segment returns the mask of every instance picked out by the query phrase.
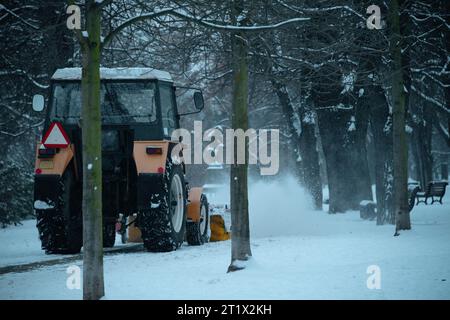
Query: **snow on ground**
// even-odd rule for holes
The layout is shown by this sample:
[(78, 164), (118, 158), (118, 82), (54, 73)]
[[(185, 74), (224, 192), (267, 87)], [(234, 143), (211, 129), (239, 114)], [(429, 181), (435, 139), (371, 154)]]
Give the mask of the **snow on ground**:
[[(230, 241), (206, 244), (200, 247), (183, 246), (174, 253), (153, 253), (141, 252), (105, 256), (105, 282), (107, 299), (450, 299), (450, 195), (445, 198), (444, 205), (420, 206), (412, 209), (412, 231), (403, 231), (399, 237), (393, 237), (394, 226), (376, 226), (374, 221), (362, 221), (356, 212), (333, 215), (309, 209), (308, 200), (291, 179), (281, 184), (252, 184), (250, 199), (253, 259), (245, 270), (228, 274), (226, 270), (230, 261)], [(66, 285), (68, 263), (36, 269), (25, 273), (12, 273), (0, 275), (0, 299), (79, 299), (83, 296), (81, 290), (69, 290)], [(25, 252), (25, 233), (16, 232), (23, 227), (2, 231), (1, 240), (8, 245), (0, 247), (0, 260), (17, 246), (21, 252)], [(381, 273), (381, 289), (367, 289), (367, 268), (373, 265), (379, 266)], [(35, 257), (36, 253), (31, 254), (40, 245), (28, 237), (30, 257)], [(15, 232), (22, 237), (9, 238)], [(74, 263), (81, 267), (82, 261)]]
[(27, 220), (22, 222), (22, 225), (14, 226), (4, 229), (0, 229), (0, 243), (2, 244), (0, 250), (0, 267), (8, 265), (53, 259), (55, 258), (47, 255), (41, 250), (41, 246), (35, 220)]
[[(36, 262), (52, 260), (56, 258), (61, 258), (70, 256), (72, 255), (46, 255), (44, 251), (42, 250), (38, 232), (36, 226), (36, 220), (26, 220), (22, 222), (22, 225), (12, 226), (4, 229), (0, 229), (0, 243), (2, 244), (0, 250), (0, 268), (6, 266)], [(120, 237), (118, 234), (116, 237), (115, 247), (125, 246), (120, 241)]]

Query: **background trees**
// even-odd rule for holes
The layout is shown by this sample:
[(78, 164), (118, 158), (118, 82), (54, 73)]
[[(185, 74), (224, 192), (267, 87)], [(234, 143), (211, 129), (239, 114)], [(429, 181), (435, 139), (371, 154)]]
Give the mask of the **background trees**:
[[(349, 1), (275, 0), (253, 2), (250, 25), (265, 24), (306, 16), (311, 20), (277, 29), (246, 35), (248, 74), (248, 122), (252, 128), (277, 128), (281, 130), (281, 175), (294, 173), (310, 195), (316, 208), (322, 208), (322, 188), (327, 185), (329, 190), (329, 209), (331, 213), (355, 209), (361, 200), (372, 199), (371, 186), (375, 185), (379, 223), (394, 222), (393, 187), (393, 158), (397, 149), (393, 147), (393, 109), (395, 101), (391, 85), (394, 67), (393, 50), (401, 46), (402, 74), (404, 81), (403, 93), (405, 98), (409, 177), (425, 185), (429, 180), (445, 178), (448, 174), (450, 111), (448, 107), (449, 65), (449, 26), (447, 21), (445, 1), (422, 2), (399, 1), (401, 44), (393, 43), (389, 17), (390, 2), (374, 1), (382, 10), (383, 30), (366, 29), (367, 7), (370, 1)], [(65, 0), (46, 2), (34, 0), (26, 2), (4, 1), (0, 7), (1, 42), (0, 145), (5, 155), (0, 164), (0, 221), (5, 224), (16, 222), (33, 211), (31, 201), (34, 146), (44, 116), (31, 111), (31, 96), (36, 93), (47, 93), (48, 79), (57, 67), (81, 65), (80, 48), (65, 25)], [(232, 38), (229, 30), (212, 28), (178, 16), (162, 15), (150, 20), (143, 20), (123, 28), (104, 48), (101, 64), (105, 66), (148, 66), (170, 71), (178, 83), (203, 87), (208, 108), (201, 116), (209, 127), (232, 127), (232, 92), (233, 71)], [(129, 19), (159, 9), (177, 8), (186, 15), (223, 25), (230, 24), (230, 4), (222, 1), (168, 1), (113, 0), (102, 11), (102, 30), (105, 35)], [(196, 167), (191, 182), (202, 183), (202, 167)], [(256, 170), (251, 166), (248, 171), (251, 177)], [(182, 123), (189, 128), (192, 118)]]
[(31, 109), (32, 96), (39, 93), (48, 96), (48, 89), (49, 79), (56, 68), (73, 64), (72, 58), (74, 44), (69, 31), (65, 28), (66, 18), (64, 7), (65, 1), (53, 1), (44, 5), (42, 1), (32, 0), (27, 2), (10, 0), (1, 2), (0, 7), (0, 40), (1, 44), (0, 59), (0, 145), (2, 152), (2, 159), (0, 163), (0, 226), (18, 222), (25, 217), (32, 215), (32, 191), (35, 143), (37, 139), (40, 127), (43, 123), (43, 116), (33, 113)]

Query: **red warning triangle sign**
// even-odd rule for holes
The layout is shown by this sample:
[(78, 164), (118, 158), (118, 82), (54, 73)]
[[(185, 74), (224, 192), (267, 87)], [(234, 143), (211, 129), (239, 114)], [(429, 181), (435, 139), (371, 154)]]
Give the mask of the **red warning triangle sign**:
[(47, 148), (66, 148), (70, 143), (70, 141), (66, 133), (61, 124), (61, 123), (57, 122), (53, 122), (50, 126), (45, 135), (43, 139), (42, 144)]

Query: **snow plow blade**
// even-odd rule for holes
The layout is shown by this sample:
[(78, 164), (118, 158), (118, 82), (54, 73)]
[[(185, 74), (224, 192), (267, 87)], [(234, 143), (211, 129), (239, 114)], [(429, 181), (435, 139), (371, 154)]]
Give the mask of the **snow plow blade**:
[(231, 237), (231, 233), (226, 230), (224, 219), (220, 214), (210, 215), (210, 225), (211, 233), (210, 242), (223, 241), (229, 240)]

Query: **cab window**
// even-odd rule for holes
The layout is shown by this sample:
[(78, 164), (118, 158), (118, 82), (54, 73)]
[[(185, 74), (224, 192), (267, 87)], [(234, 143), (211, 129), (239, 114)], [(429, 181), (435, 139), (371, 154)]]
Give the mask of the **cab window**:
[(176, 115), (176, 111), (174, 97), (172, 89), (169, 85), (161, 85), (160, 88), (161, 113), (164, 136), (170, 137), (172, 133), (177, 127)]

